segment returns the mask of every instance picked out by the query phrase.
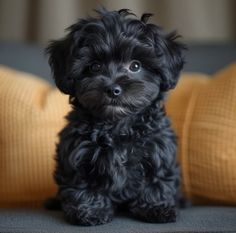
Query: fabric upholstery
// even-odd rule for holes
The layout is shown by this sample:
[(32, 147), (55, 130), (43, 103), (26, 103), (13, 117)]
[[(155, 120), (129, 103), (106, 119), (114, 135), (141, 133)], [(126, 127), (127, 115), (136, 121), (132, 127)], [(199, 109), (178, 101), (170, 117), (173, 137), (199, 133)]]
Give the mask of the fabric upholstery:
[[(185, 194), (196, 203), (219, 203), (236, 204), (236, 172), (235, 168), (236, 162), (236, 117), (236, 63), (221, 71), (209, 79), (207, 75), (195, 74), (184, 74), (177, 87), (170, 95), (167, 104), (167, 112), (171, 118), (178, 137), (179, 147), (178, 155), (182, 170), (183, 178), (182, 186)], [(0, 207), (34, 206), (40, 205), (45, 198), (55, 194), (56, 190), (52, 177), (54, 165), (55, 144), (57, 140), (57, 134), (65, 123), (64, 117), (69, 110), (68, 97), (62, 94), (48, 83), (28, 74), (15, 71), (1, 66), (0, 71), (0, 179)]]
[(172, 119), (174, 127), (179, 138), (179, 149), (178, 153), (183, 175), (183, 190), (191, 200), (198, 202), (208, 202), (236, 204), (236, 146), (236, 67), (236, 63), (217, 73), (210, 79), (203, 75), (184, 75), (177, 87), (171, 94), (167, 103), (167, 111)]
[(39, 204), (47, 197), (55, 193), (55, 186), (52, 177), (52, 173), (54, 165), (54, 153), (57, 136), (58, 131), (62, 128), (65, 123), (64, 117), (69, 110), (68, 98), (52, 87), (46, 82), (28, 74), (14, 71), (4, 67), (0, 67), (0, 162), (0, 206), (30, 206)]
[(0, 232), (16, 233), (80, 233), (78, 232), (87, 233), (160, 233), (164, 232), (175, 233), (195, 233), (206, 232), (210, 233), (217, 232), (236, 232), (236, 208), (230, 207), (202, 207), (193, 207), (181, 210), (176, 223), (160, 224), (156, 224), (146, 223), (133, 219), (129, 216), (122, 215), (116, 216), (112, 222), (108, 224), (92, 227), (86, 227), (70, 225), (64, 219), (62, 212), (53, 212), (40, 209), (0, 209)]

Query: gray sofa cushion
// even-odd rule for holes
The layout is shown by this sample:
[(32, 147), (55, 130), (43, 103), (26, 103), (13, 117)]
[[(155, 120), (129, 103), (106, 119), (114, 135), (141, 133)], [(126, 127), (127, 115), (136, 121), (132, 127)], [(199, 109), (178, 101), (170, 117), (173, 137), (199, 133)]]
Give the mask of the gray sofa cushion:
[(53, 212), (41, 209), (0, 209), (0, 232), (8, 232), (10, 233), (15, 232), (30, 233), (28, 232), (37, 233), (41, 232), (44, 233), (80, 233), (78, 232), (87, 233), (150, 233), (169, 232), (173, 233), (188, 232), (236, 232), (236, 207), (191, 207), (186, 209), (181, 210), (177, 223), (159, 224), (144, 223), (133, 219), (128, 216), (116, 216), (114, 220), (111, 223), (104, 225), (92, 227), (85, 227), (70, 225), (65, 222), (61, 212)]
[(13, 68), (22, 71), (34, 74), (45, 79), (50, 82), (53, 83), (51, 76), (50, 68), (48, 64), (46, 56), (44, 53), (44, 48), (34, 44), (0, 42), (0, 64), (2, 64)]
[(188, 51), (186, 51), (186, 63), (183, 70), (188, 71), (201, 72), (203, 73), (212, 74), (218, 71), (233, 62), (236, 62), (236, 44), (224, 43), (204, 43), (200, 44), (191, 44), (187, 47), (189, 47)]

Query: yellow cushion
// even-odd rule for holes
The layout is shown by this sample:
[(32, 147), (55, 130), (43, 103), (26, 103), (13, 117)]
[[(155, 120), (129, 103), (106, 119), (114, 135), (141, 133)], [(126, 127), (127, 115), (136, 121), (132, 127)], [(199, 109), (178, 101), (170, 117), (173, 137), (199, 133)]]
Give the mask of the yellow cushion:
[(179, 149), (178, 153), (183, 175), (183, 190), (193, 202), (201, 203), (210, 202), (236, 204), (236, 64), (233, 64), (210, 78), (204, 75), (194, 74), (185, 74), (176, 88), (170, 95), (167, 105), (167, 111), (172, 119), (174, 127), (179, 138)]
[[(200, 74), (184, 74), (175, 90), (171, 92), (166, 105), (168, 114), (171, 118), (179, 139), (178, 156), (182, 168), (183, 180), (182, 184), (183, 190), (189, 198), (195, 202), (212, 202), (236, 204), (236, 83), (236, 63), (210, 78), (206, 75)], [(57, 134), (65, 124), (64, 117), (70, 109), (67, 96), (62, 94), (47, 83), (30, 74), (14, 71), (5, 67), (0, 67), (0, 199), (0, 207), (39, 206), (46, 197), (54, 195), (56, 189), (53, 179), (55, 144), (57, 140)]]
[(0, 66), (0, 71), (0, 207), (35, 206), (39, 205), (45, 198), (54, 194), (56, 189), (53, 181), (52, 174), (54, 163), (54, 155), (55, 145), (57, 138), (57, 132), (62, 128), (65, 123), (64, 117), (69, 110), (68, 98), (57, 90), (52, 88), (49, 84), (29, 74), (14, 71), (5, 67)]

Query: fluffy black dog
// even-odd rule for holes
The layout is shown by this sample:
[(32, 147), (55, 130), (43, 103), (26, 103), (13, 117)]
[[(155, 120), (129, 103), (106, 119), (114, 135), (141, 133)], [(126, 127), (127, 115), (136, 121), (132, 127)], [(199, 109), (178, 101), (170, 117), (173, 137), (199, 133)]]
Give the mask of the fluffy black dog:
[(111, 221), (117, 206), (124, 204), (133, 216), (142, 220), (161, 223), (176, 221), (176, 201), (180, 178), (179, 170), (176, 160), (176, 138), (164, 109), (163, 103), (166, 92), (176, 85), (183, 63), (182, 51), (184, 46), (176, 41), (177, 35), (173, 33), (167, 34), (157, 25), (146, 23), (151, 14), (144, 14), (139, 21), (129, 10), (111, 11), (103, 10), (98, 11), (98, 17), (81, 20), (69, 28), (69, 32), (66, 37), (60, 40), (51, 42), (47, 49), (51, 66), (56, 84), (61, 91), (69, 95), (73, 109), (67, 117), (68, 123), (59, 135), (60, 141), (57, 147), (55, 179), (59, 187), (58, 197), (67, 220), (73, 224), (92, 225), (102, 224)]

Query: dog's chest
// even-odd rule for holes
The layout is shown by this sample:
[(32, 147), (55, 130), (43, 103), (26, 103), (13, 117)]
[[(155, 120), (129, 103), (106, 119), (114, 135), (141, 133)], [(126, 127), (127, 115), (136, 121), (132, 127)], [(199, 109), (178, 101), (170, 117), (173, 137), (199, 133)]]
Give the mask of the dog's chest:
[(134, 133), (133, 134), (126, 132), (123, 130), (114, 130), (113, 128), (107, 129), (102, 128), (98, 129), (96, 128), (91, 131), (90, 138), (91, 143), (93, 144), (93, 148), (90, 154), (89, 166), (89, 172), (90, 176), (95, 177), (99, 180), (106, 186), (109, 186), (111, 191), (113, 191), (114, 195), (120, 195), (126, 192), (132, 194), (126, 190), (135, 190), (140, 189), (140, 183), (145, 175), (145, 171), (143, 161), (143, 153), (144, 155), (142, 144), (143, 140), (138, 140)]
[(145, 171), (142, 163), (141, 158), (137, 152), (135, 145), (131, 145), (128, 143), (117, 143), (113, 148), (108, 147), (100, 150), (101, 154), (99, 155), (96, 163), (93, 167), (94, 174), (97, 178), (100, 177), (100, 185), (107, 188), (112, 199), (117, 200), (121, 200), (125, 201), (134, 198), (137, 194), (142, 188), (143, 180), (145, 175)]

